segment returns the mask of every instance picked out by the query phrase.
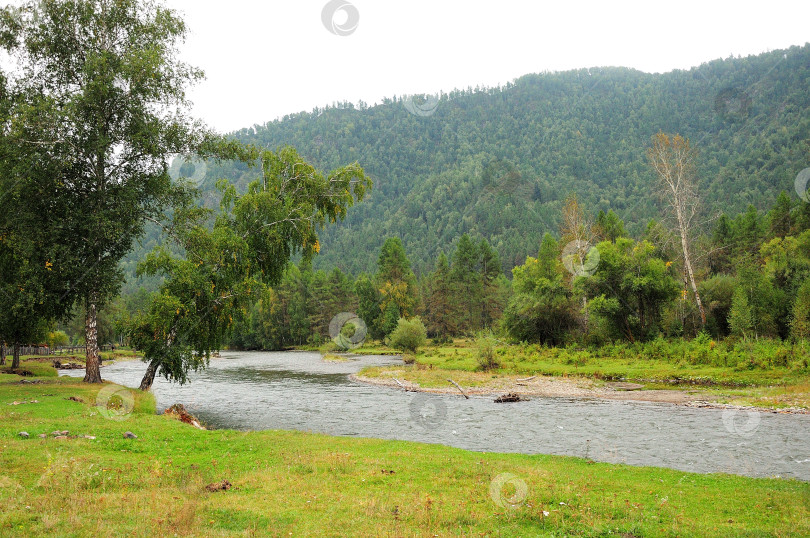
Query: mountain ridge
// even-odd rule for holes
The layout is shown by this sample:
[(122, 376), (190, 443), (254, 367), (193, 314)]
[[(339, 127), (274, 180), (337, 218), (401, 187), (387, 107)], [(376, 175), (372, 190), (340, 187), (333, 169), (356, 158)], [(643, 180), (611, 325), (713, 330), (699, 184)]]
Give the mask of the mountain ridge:
[[(315, 264), (320, 267), (338, 267), (352, 274), (374, 270), (376, 254), (387, 236), (400, 236), (418, 274), (431, 270), (440, 250), (448, 252), (463, 233), (486, 237), (500, 253), (506, 271), (535, 253), (545, 231), (557, 231), (561, 202), (575, 191), (591, 215), (612, 208), (636, 234), (660, 212), (653, 197), (653, 176), (644, 156), (651, 136), (659, 131), (686, 135), (699, 152), (700, 189), (706, 201), (706, 217), (721, 210), (734, 215), (750, 203), (764, 210), (783, 189), (795, 196), (792, 183), (798, 172), (808, 166), (807, 150), (810, 137), (810, 98), (803, 90), (810, 81), (810, 44), (753, 56), (713, 60), (687, 70), (655, 74), (622, 67), (588, 68), (560, 72), (527, 74), (502, 87), (455, 90), (432, 102), (430, 96), (393, 97), (371, 107), (346, 103), (294, 114), (232, 133), (237, 140), (275, 149), (288, 143), (319, 168), (327, 170), (357, 160), (375, 181), (375, 188), (364, 202), (351, 209), (345, 221), (326, 228), (321, 235), (322, 252)], [(209, 165), (202, 187), (210, 199), (214, 177), (227, 177), (242, 186), (256, 174), (241, 164)]]

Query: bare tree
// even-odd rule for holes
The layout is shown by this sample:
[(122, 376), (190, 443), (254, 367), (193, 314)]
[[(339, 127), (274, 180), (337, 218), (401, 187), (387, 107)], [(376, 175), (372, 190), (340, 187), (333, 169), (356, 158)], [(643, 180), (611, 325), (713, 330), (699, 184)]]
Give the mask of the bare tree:
[[(571, 275), (571, 284), (576, 276), (590, 276), (595, 270), (599, 259), (592, 254), (593, 242), (596, 237), (592, 224), (587, 218), (582, 207), (579, 203), (575, 193), (568, 196), (562, 211), (562, 220), (560, 228), (562, 239), (562, 258), (563, 264)], [(582, 328), (587, 331), (589, 319), (587, 296), (582, 296)]]
[(674, 220), (674, 231), (680, 236), (686, 274), (688, 281), (691, 286), (700, 315), (702, 324), (706, 323), (705, 311), (701, 301), (694, 275), (690, 250), (692, 237), (695, 226), (694, 220), (699, 210), (700, 200), (695, 187), (697, 176), (695, 164), (695, 153), (687, 139), (677, 134), (672, 137), (662, 132), (653, 136), (652, 145), (648, 150), (648, 157), (659, 179), (658, 195), (667, 206), (669, 217)]
[(587, 259), (596, 237), (591, 221), (586, 218), (584, 211), (575, 194), (571, 194), (566, 200), (562, 212), (562, 220), (560, 228), (563, 246), (563, 263), (573, 276), (581, 276), (589, 270)]

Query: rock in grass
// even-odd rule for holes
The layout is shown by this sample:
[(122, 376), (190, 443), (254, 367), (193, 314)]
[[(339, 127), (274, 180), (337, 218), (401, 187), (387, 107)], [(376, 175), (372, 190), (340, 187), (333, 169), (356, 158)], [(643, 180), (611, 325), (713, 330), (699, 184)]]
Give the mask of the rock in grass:
[(43, 439), (47, 438), (47, 434), (40, 434), (37, 436), (41, 439)]
[(133, 433), (129, 431), (128, 431), (124, 433), (123, 436), (126, 439), (137, 439), (137, 436)]
[(26, 439), (30, 437), (28, 432), (23, 431), (18, 433), (19, 437)]

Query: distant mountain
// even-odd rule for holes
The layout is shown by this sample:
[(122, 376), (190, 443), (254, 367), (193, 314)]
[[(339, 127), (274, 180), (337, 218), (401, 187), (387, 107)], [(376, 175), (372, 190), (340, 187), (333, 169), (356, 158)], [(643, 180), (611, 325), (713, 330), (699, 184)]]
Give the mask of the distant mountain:
[[(783, 189), (795, 197), (794, 178), (810, 162), (810, 44), (755, 56), (713, 61), (687, 71), (653, 74), (615, 67), (526, 75), (501, 88), (457, 90), (439, 97), (395, 97), (373, 107), (348, 103), (297, 114), (233, 133), (237, 139), (273, 149), (288, 143), (325, 171), (357, 160), (376, 182), (370, 198), (350, 210), (346, 220), (323, 231), (318, 267), (338, 267), (352, 273), (374, 270), (378, 250), (388, 235), (401, 237), (417, 273), (432, 268), (440, 250), (449, 251), (464, 231), (486, 237), (499, 252), (506, 270), (537, 251), (543, 233), (557, 231), (561, 205), (568, 193), (576, 192), (589, 212), (614, 209), (635, 233), (660, 212), (652, 188), (654, 179), (645, 157), (651, 136), (659, 131), (684, 134), (699, 151), (700, 189), (705, 198), (707, 215), (720, 210), (735, 214), (750, 204), (765, 210)], [(256, 175), (237, 165), (209, 165), (202, 185), (212, 198), (214, 177), (227, 177), (243, 184)], [(192, 165), (188, 175), (199, 175)]]

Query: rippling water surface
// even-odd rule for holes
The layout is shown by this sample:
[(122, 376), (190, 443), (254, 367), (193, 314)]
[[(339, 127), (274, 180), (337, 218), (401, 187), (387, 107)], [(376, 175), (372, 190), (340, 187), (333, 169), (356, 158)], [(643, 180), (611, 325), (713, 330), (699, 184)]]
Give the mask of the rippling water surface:
[[(586, 399), (536, 398), (526, 402), (496, 405), (490, 397), (472, 397), (468, 401), (459, 396), (412, 393), (353, 382), (347, 376), (366, 366), (402, 363), (396, 358), (377, 356), (358, 357), (345, 363), (325, 363), (317, 353), (297, 352), (231, 352), (211, 361), (209, 369), (191, 375), (192, 382), (182, 387), (157, 378), (153, 387), (159, 410), (180, 402), (211, 427), (245, 430), (294, 429), (346, 436), (356, 436), (438, 443), (476, 451), (539, 453), (578, 456), (606, 462), (657, 466), (697, 472), (724, 472), (754, 476), (780, 476), (810, 480), (810, 416), (689, 408), (669, 404)], [(131, 387), (137, 387), (145, 370), (145, 363), (133, 361), (114, 364), (101, 370), (103, 378)], [(84, 375), (81, 370), (69, 374)]]

